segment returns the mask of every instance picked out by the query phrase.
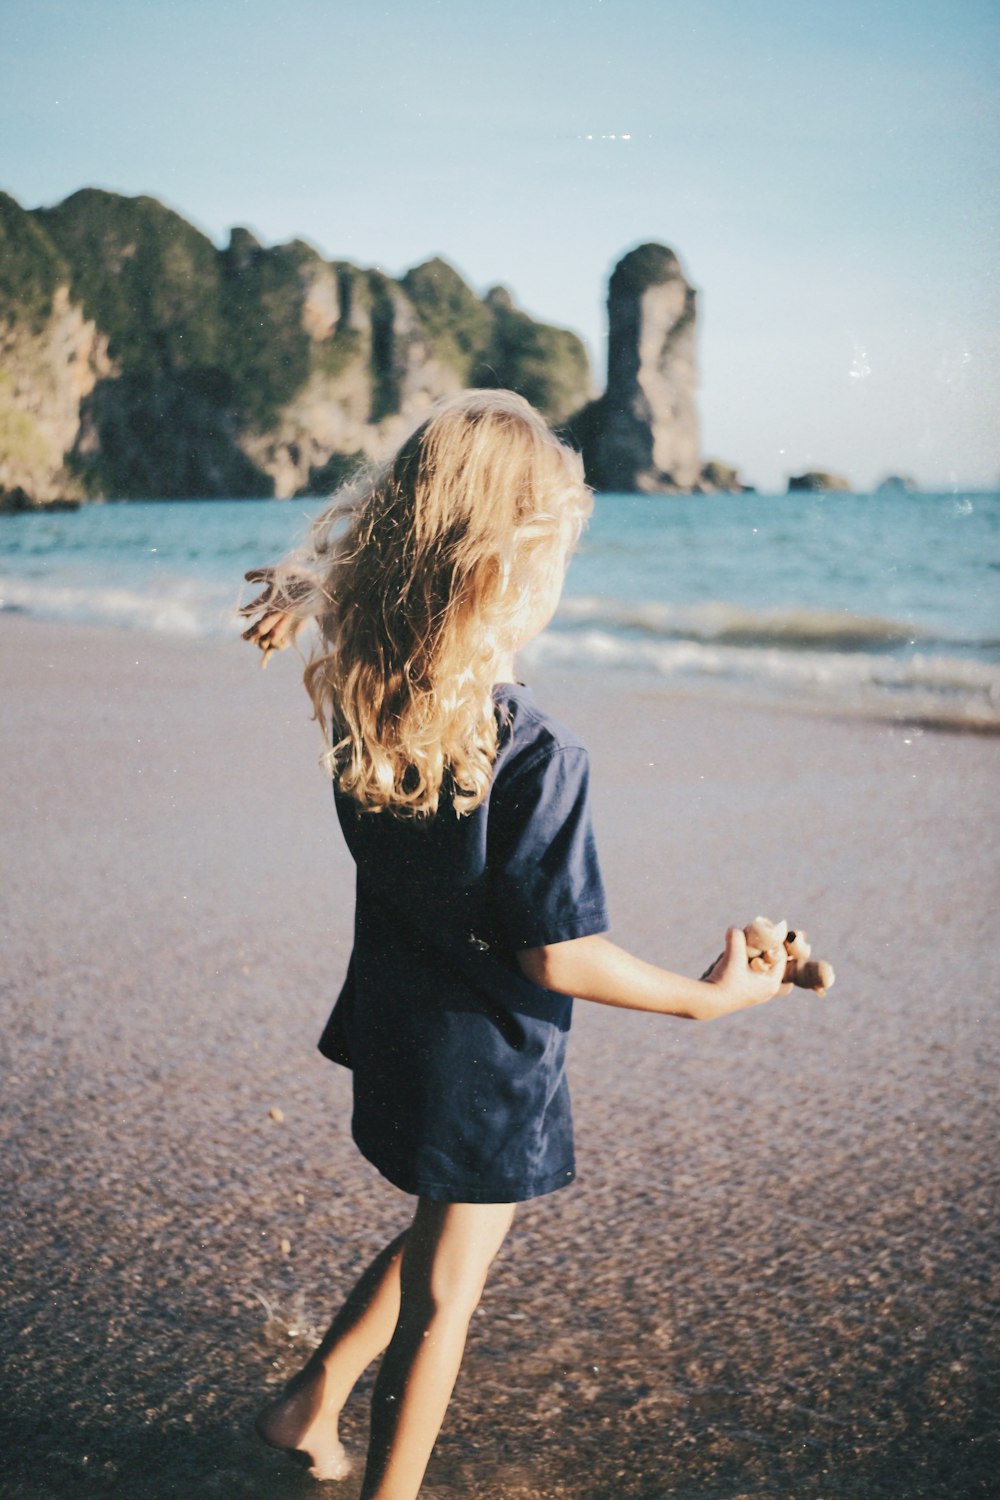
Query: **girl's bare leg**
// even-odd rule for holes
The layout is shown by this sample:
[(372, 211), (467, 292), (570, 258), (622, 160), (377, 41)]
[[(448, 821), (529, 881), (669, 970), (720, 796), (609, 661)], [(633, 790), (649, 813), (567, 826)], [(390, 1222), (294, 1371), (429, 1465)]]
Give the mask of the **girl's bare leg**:
[(383, 1250), (364, 1272), (307, 1364), (287, 1384), (281, 1394), (264, 1408), (257, 1420), (257, 1431), (265, 1441), (279, 1447), (302, 1451), (310, 1456), (314, 1476), (323, 1479), (344, 1478), (350, 1467), (337, 1433), (340, 1410), (361, 1374), (388, 1344), (397, 1323), (400, 1307), (400, 1265), (406, 1236), (404, 1232)]
[(443, 1204), (421, 1199), (406, 1238), (401, 1265), (401, 1300), (399, 1317), (379, 1373), (373, 1397), (370, 1445), (360, 1500), (415, 1500), (455, 1383), (464, 1350), (469, 1321), (481, 1297), (488, 1271), (513, 1219), (513, 1204)]

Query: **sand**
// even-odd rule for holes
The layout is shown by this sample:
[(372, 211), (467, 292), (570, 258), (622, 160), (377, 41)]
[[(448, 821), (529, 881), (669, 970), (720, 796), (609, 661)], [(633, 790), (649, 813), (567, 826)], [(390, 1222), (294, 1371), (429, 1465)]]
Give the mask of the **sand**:
[[(797, 997), (705, 1027), (578, 1005), (570, 1051), (580, 1182), (521, 1211), (473, 1324), (467, 1361), (423, 1491), (432, 1500), (626, 1500), (987, 1495), (998, 1461), (990, 1446), (997, 1391), (987, 1341), (997, 1284), (994, 995), (996, 740), (722, 707), (659, 694), (623, 676), (613, 686), (569, 676), (535, 683), (542, 700), (581, 730), (593, 749), (600, 839), (618, 940), (669, 966), (698, 973), (716, 953), (725, 924), (763, 912), (805, 926), (840, 976), (829, 998)], [(356, 1479), (320, 1490), (293, 1462), (258, 1445), (249, 1427), (262, 1396), (290, 1372), (368, 1257), (406, 1222), (409, 1203), (360, 1159), (348, 1136), (349, 1078), (313, 1050), (350, 949), (351, 883), (293, 659), (278, 658), (263, 675), (245, 648), (64, 628), (10, 617), (0, 621), (3, 766), (2, 1294), (1, 1495), (21, 1500), (357, 1496)], [(344, 1418), (348, 1447), (363, 1449), (368, 1388), (360, 1387)]]

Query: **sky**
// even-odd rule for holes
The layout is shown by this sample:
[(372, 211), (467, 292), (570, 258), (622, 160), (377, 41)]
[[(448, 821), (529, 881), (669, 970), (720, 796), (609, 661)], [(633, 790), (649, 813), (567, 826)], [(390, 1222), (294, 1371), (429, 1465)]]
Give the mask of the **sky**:
[(233, 224), (247, 224), (266, 243), (304, 237), (326, 255), (398, 273), (438, 253), (480, 293), (502, 282), (530, 314), (575, 330), (588, 342), (598, 390), (604, 382), (606, 277), (625, 250), (650, 239), (674, 248), (699, 295), (700, 412), (704, 455), (733, 463), (760, 489), (783, 489), (790, 472), (832, 468), (863, 490), (891, 471), (914, 475), (924, 487), (1000, 486), (1000, 104), (1000, 6), (986, 0), (413, 0), (0, 0), (0, 184), (26, 207), (53, 204), (84, 185), (160, 198), (223, 245)]

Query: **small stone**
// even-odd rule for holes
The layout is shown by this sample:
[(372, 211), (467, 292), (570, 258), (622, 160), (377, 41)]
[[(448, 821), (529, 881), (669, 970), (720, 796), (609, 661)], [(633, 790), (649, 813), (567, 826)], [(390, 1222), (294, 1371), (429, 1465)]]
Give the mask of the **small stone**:
[(272, 1120), (277, 1123), (282, 1123), (284, 1119), (284, 1114), (280, 1107), (276, 1106), (272, 1106), (269, 1111), (269, 1115)]
[(283, 1237), (280, 1241), (280, 1249), (282, 1254), (286, 1256), (290, 1255), (291, 1249), (291, 1242), (287, 1237)]

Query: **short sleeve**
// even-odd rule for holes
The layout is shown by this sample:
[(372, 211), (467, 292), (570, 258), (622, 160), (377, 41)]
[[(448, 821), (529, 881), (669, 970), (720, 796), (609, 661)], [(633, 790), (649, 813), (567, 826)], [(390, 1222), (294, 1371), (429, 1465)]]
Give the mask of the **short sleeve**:
[(588, 756), (582, 745), (548, 747), (495, 792), (491, 800), (489, 865), (494, 916), (499, 931), (512, 949), (538, 947), (604, 931), (610, 926), (591, 817)]

